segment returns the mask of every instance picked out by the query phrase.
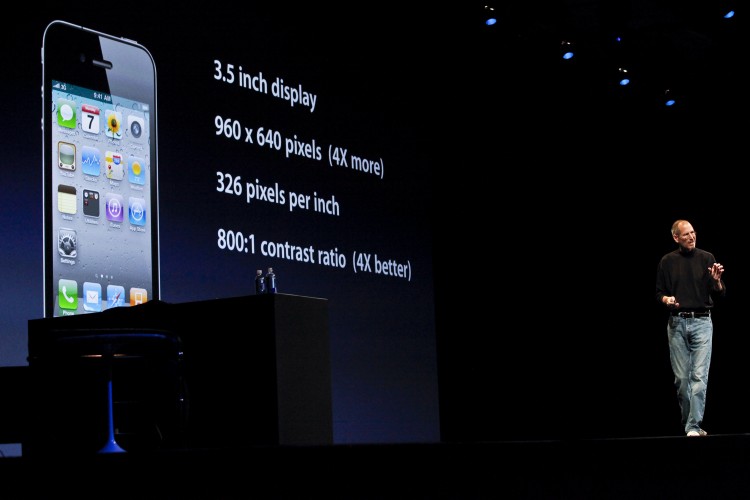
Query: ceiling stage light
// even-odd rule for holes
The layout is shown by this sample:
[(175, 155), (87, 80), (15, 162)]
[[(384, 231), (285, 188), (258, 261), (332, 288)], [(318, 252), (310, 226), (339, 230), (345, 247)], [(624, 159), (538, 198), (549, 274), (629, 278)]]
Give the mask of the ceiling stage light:
[(575, 55), (575, 51), (574, 44), (567, 40), (562, 40), (560, 48), (561, 54), (562, 59), (567, 60), (572, 59)]
[(484, 8), (485, 21), (484, 21), (486, 25), (491, 26), (497, 23), (497, 19), (494, 7), (490, 5), (485, 5)]
[(618, 78), (617, 81), (620, 86), (627, 86), (631, 84), (631, 77), (628, 70), (623, 67), (619, 67), (617, 71)]

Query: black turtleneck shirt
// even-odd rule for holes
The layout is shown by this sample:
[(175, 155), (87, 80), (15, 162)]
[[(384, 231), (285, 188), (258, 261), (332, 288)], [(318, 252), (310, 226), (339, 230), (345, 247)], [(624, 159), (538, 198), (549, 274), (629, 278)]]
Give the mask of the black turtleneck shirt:
[(674, 296), (679, 304), (679, 310), (691, 311), (712, 309), (714, 302), (714, 298), (725, 295), (726, 289), (722, 281), (722, 289), (718, 290), (709, 270), (716, 261), (712, 253), (696, 248), (689, 252), (684, 252), (680, 249), (675, 250), (663, 256), (658, 265), (656, 281), (656, 300), (661, 303), (664, 296)]

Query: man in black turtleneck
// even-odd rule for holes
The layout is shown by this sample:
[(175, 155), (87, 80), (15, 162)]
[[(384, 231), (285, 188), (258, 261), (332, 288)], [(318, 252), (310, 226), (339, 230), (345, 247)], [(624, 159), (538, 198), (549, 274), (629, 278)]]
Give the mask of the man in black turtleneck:
[(672, 236), (679, 248), (663, 256), (658, 265), (656, 281), (656, 298), (671, 311), (667, 328), (671, 365), (675, 377), (674, 382), (681, 411), (682, 424), (687, 437), (708, 435), (701, 427), (705, 408), (707, 384), (712, 351), (713, 324), (711, 316), (715, 298), (724, 296), (727, 290), (721, 278), (724, 270), (723, 266), (717, 262), (713, 254), (696, 247), (696, 233), (688, 220), (677, 220), (671, 227)]

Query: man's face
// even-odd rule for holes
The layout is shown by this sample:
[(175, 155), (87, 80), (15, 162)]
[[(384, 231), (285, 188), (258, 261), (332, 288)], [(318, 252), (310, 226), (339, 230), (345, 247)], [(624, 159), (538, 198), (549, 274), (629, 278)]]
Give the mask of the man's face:
[(674, 236), (675, 240), (680, 246), (682, 249), (690, 251), (694, 249), (696, 245), (696, 233), (691, 224), (689, 223), (683, 223), (679, 225), (679, 230), (678, 234)]

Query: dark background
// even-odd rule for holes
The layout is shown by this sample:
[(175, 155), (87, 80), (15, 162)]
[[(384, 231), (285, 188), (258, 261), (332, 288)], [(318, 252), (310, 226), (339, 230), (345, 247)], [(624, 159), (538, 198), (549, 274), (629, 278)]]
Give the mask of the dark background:
[[(458, 111), (450, 129), (464, 131), (451, 163), (443, 165), (436, 220), (437, 308), (441, 376), (442, 430), (446, 440), (487, 440), (682, 435), (667, 349), (665, 313), (654, 299), (655, 270), (661, 255), (676, 248), (669, 231), (674, 219), (688, 218), (698, 233), (698, 246), (713, 252), (726, 267), (727, 299), (716, 309), (714, 350), (704, 427), (715, 433), (746, 432), (741, 395), (748, 341), (742, 326), (747, 268), (742, 257), (746, 197), (742, 121), (748, 109), (740, 66), (742, 12), (730, 23), (716, 16), (720, 2), (618, 1), (565, 1), (504, 4), (498, 25), (478, 28), (461, 52), (472, 69), (461, 73), (464, 92), (451, 91)], [(611, 77), (614, 68), (627, 64), (639, 77), (625, 93)], [(667, 87), (681, 90), (684, 100), (672, 109), (662, 107), (660, 98)], [(561, 61), (559, 48), (561, 39), (574, 40), (579, 53), (572, 61)], [(618, 50), (612, 40), (615, 33), (624, 38)]]
[[(329, 273), (313, 286), (302, 268), (286, 265), (280, 277), (282, 291), (327, 296), (345, 282), (347, 307), (332, 311), (333, 344), (334, 414), (337, 442), (398, 441), (473, 441), (681, 435), (666, 342), (666, 315), (653, 298), (658, 258), (675, 247), (668, 230), (676, 218), (690, 219), (698, 234), (698, 246), (713, 252), (726, 269), (727, 299), (716, 308), (714, 352), (704, 427), (713, 434), (745, 432), (742, 410), (743, 354), (748, 346), (742, 322), (747, 270), (741, 255), (746, 198), (742, 143), (747, 104), (741, 77), (740, 14), (725, 28), (715, 16), (719, 5), (661, 0), (548, 0), (503, 5), (497, 26), (482, 25), (482, 4), (472, 3), (421, 12), (370, 5), (342, 8), (248, 6), (239, 11), (219, 6), (202, 16), (184, 11), (162, 14), (164, 34), (153, 33), (159, 23), (90, 26), (135, 38), (154, 51), (159, 77), (160, 172), (170, 175), (163, 151), (182, 151), (190, 137), (171, 127), (185, 121), (184, 101), (214, 88), (207, 69), (197, 67), (189, 48), (201, 40), (227, 58), (251, 53), (260, 66), (305, 75), (338, 104), (325, 120), (299, 125), (305, 132), (396, 156), (406, 177), (383, 193), (356, 183), (351, 191), (368, 199), (344, 205), (362, 213), (339, 229), (355, 242), (366, 242), (374, 224), (369, 208), (388, 215), (390, 227), (376, 245), (384, 253), (414, 248), (434, 273), (423, 273), (419, 285), (404, 287)], [(28, 145), (34, 182), (16, 172), (9, 177), (16, 203), (31, 197), (29, 207), (5, 221), (12, 245), (1, 247), (16, 261), (12, 273), (18, 303), (2, 312), (15, 333), (3, 336), (3, 348), (15, 362), (25, 350), (24, 322), (41, 310), (41, 177), (37, 133), (11, 126), (7, 143)], [(215, 274), (233, 265), (207, 258), (211, 241), (200, 236), (193, 247), (185, 239), (193, 225), (176, 211), (162, 209), (162, 227), (185, 228), (162, 233), (162, 276), (164, 300), (180, 301), (213, 294), (239, 295), (255, 268), (251, 265), (227, 281)], [(97, 24), (101, 15), (83, 7), (73, 14), (62, 10), (18, 21), (6, 36), (18, 65), (11, 81), (27, 96), (4, 105), (13, 117), (22, 113), (16, 102), (39, 103), (41, 29), (53, 17)], [(211, 142), (190, 153), (199, 163), (236, 153), (235, 146)], [(628, 89), (617, 88), (611, 75), (628, 63), (638, 77)], [(580, 54), (566, 65), (558, 57), (561, 39), (574, 40)], [(662, 108), (660, 98), (667, 86), (686, 99), (672, 109)], [(295, 229), (308, 238), (320, 238), (312, 225)], [(271, 115), (282, 107), (258, 111), (270, 121), (287, 119)], [(178, 203), (175, 192), (162, 189), (164, 203)], [(349, 189), (340, 178), (333, 192), (344, 197)], [(399, 304), (396, 315), (383, 315), (389, 304)], [(622, 32), (625, 45), (614, 45), (611, 37)], [(201, 207), (207, 222), (213, 218), (211, 207)], [(279, 161), (259, 153), (255, 162)], [(34, 104), (29, 124), (40, 114)], [(202, 271), (190, 271), (193, 258)]]

